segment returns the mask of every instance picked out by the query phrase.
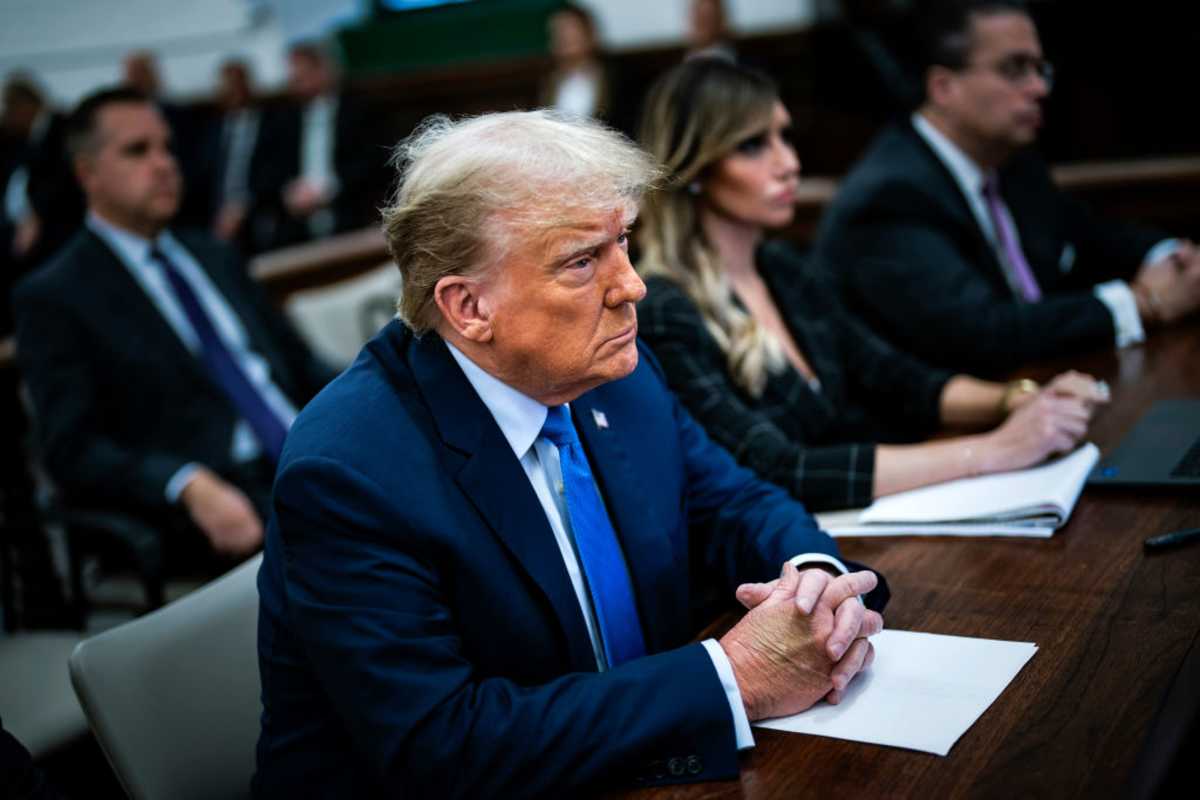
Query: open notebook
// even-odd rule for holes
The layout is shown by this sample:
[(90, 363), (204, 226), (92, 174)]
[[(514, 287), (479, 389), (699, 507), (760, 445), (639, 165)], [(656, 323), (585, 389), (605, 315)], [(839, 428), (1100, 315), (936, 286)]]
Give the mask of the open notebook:
[(1100, 456), (1095, 444), (1087, 443), (1068, 455), (1028, 469), (950, 481), (881, 498), (866, 509), (817, 514), (819, 524), (833, 536), (942, 535), (1048, 537), (1069, 518), (1088, 475)]

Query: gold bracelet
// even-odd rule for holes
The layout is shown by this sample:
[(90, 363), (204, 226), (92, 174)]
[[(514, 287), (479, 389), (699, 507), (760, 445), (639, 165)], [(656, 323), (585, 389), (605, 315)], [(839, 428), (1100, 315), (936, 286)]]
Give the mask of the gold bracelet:
[(1036, 381), (1029, 379), (1019, 379), (1008, 382), (1001, 397), (997, 410), (1000, 416), (1007, 416), (1011, 411), (1010, 404), (1016, 396), (1024, 394), (1034, 394), (1040, 391), (1040, 386)]

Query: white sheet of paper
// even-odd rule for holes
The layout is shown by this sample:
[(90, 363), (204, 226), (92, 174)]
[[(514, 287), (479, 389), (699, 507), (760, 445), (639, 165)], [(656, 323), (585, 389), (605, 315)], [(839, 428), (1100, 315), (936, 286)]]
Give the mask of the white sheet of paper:
[(891, 630), (885, 630), (871, 639), (877, 653), (873, 665), (852, 682), (843, 701), (835, 706), (823, 702), (800, 714), (754, 723), (759, 727), (918, 750), (945, 756), (956, 742), (1007, 687), (1037, 650), (1036, 644)]
[(962, 537), (1008, 537), (1049, 538), (1055, 533), (1054, 524), (1037, 524), (1025, 521), (1018, 522), (903, 524), (859, 524), (859, 518), (863, 509), (820, 512), (815, 515), (818, 525), (833, 537), (947, 536)]

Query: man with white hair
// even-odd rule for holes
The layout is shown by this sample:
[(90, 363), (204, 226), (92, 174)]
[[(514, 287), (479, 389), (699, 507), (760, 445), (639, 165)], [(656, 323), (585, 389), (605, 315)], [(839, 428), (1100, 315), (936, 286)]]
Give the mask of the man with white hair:
[[(635, 305), (645, 292), (627, 257), (627, 237), (641, 194), (657, 175), (655, 164), (625, 138), (595, 123), (538, 112), (511, 112), (455, 122), (434, 118), (399, 148), (400, 185), (383, 218), (389, 245), (404, 278), (399, 314), (296, 420), (280, 463), (262, 570), (259, 642), (264, 710), (254, 789), (257, 796), (564, 796), (626, 782), (663, 783), (735, 777), (738, 750), (754, 745), (748, 722), (840, 700), (849, 682), (873, 657), (868, 637), (881, 628), (886, 589), (870, 571), (847, 572), (832, 541), (785, 492), (758, 479), (710, 441), (666, 389), (659, 367), (638, 344)], [(714, 591), (751, 609), (724, 637), (689, 644), (696, 596)]]

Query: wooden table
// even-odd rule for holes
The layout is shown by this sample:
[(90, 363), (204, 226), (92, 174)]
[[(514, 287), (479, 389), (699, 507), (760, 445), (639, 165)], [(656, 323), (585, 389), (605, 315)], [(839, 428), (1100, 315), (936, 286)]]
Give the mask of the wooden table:
[[(622, 796), (641, 798), (958, 797), (1081, 797), (1146, 796), (1169, 764), (1200, 703), (1200, 544), (1149, 556), (1143, 553), (1142, 539), (1157, 533), (1200, 525), (1200, 492), (1086, 489), (1069, 523), (1050, 540), (916, 538), (841, 540), (844, 555), (884, 571), (894, 594), (884, 619), (890, 628), (1037, 643), (1040, 650), (999, 698), (944, 757), (885, 747), (756, 729), (757, 747), (744, 756), (740, 781), (643, 790)], [(1113, 404), (1097, 414), (1090, 437), (1107, 454), (1155, 399), (1200, 395), (1200, 321), (1156, 336), (1143, 347), (1066, 360), (1021, 373), (1043, 379), (1071, 365), (1108, 381), (1113, 389)]]

